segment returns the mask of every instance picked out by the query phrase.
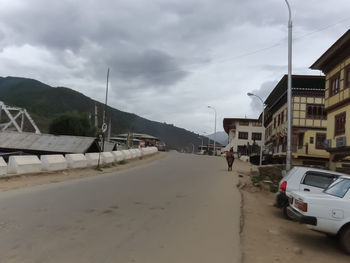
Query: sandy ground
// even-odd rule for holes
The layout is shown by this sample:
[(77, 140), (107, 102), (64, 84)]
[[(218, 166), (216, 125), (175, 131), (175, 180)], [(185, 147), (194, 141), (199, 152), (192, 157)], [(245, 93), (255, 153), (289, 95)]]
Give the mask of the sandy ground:
[(138, 159), (129, 160), (124, 164), (115, 165), (111, 165), (103, 168), (99, 171), (93, 168), (76, 169), (72, 169), (63, 171), (53, 172), (45, 172), (33, 174), (19, 175), (15, 175), (8, 177), (0, 177), (0, 191), (6, 191), (21, 188), (51, 183), (56, 183), (65, 181), (70, 180), (74, 180), (85, 177), (97, 176), (99, 175), (116, 171), (120, 171), (134, 167), (157, 160), (164, 158), (167, 154), (164, 152), (158, 152), (158, 153)]
[(350, 262), (350, 256), (345, 255), (339, 247), (337, 240), (327, 237), (323, 234), (317, 233), (307, 229), (306, 226), (283, 218), (281, 211), (273, 206), (275, 194), (253, 187), (250, 183), (250, 171), (256, 169), (256, 167), (238, 160), (235, 164), (234, 168), (240, 176), (241, 190), (243, 197), (243, 230), (241, 235), (243, 262), (249, 263), (292, 262), (306, 262), (311, 263), (315, 262), (319, 263), (328, 262)]

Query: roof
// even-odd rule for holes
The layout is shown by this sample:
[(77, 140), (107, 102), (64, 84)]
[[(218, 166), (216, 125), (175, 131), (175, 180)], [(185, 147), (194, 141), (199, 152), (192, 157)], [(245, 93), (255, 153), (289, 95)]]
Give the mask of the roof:
[(160, 140), (158, 138), (147, 134), (137, 133), (131, 133), (129, 134), (118, 134), (117, 137), (127, 137), (129, 135), (135, 138), (148, 139)]
[(36, 151), (50, 152), (61, 153), (85, 153), (95, 142), (96, 138), (92, 137), (72, 136), (59, 135), (59, 136), (48, 134), (37, 134), (25, 132), (21, 133), (15, 132), (0, 132), (0, 148), (7, 149), (25, 150)]
[(230, 130), (232, 125), (237, 121), (245, 121), (258, 122), (259, 120), (260, 119), (244, 118), (224, 118), (223, 123), (223, 127), (226, 133), (228, 134)]
[[(309, 75), (292, 75), (292, 91), (300, 91), (302, 90), (306, 92), (324, 91), (325, 87), (325, 76)], [(285, 74), (278, 83), (265, 101), (265, 104), (270, 107), (276, 103), (287, 93), (288, 83), (288, 76), (289, 75)]]
[(337, 62), (333, 63), (331, 62), (337, 61), (342, 58), (350, 56), (350, 29), (342, 35), (327, 51), (310, 66), (311, 69), (316, 69), (321, 70), (324, 72), (328, 72), (336, 63)]

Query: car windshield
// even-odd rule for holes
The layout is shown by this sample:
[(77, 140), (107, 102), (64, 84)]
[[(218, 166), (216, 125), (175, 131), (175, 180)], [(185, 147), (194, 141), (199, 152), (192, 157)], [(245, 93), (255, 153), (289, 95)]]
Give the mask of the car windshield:
[(343, 198), (348, 191), (350, 187), (350, 180), (342, 178), (336, 181), (327, 188), (324, 192), (328, 194), (342, 198)]

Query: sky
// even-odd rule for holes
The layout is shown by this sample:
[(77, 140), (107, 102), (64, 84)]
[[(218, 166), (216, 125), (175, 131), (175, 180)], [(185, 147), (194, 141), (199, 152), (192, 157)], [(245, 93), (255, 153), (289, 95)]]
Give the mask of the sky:
[[(245, 117), (258, 118), (262, 107), (260, 101), (246, 95), (251, 92), (265, 99), (287, 70), (288, 9), (284, 0), (101, 0), (62, 0), (58, 1), (36, 0), (0, 0), (0, 77), (12, 76), (32, 78), (55, 87), (60, 86), (68, 87), (104, 103), (107, 69), (110, 68), (108, 104), (113, 107), (152, 120), (176, 125), (199, 134), (210, 134), (214, 132), (215, 112), (210, 106), (217, 110), (217, 131), (223, 130), (222, 124), (223, 118)], [(292, 10), (293, 32), (293, 74), (322, 74), (309, 68), (334, 42), (350, 28), (350, 0), (289, 0)]]

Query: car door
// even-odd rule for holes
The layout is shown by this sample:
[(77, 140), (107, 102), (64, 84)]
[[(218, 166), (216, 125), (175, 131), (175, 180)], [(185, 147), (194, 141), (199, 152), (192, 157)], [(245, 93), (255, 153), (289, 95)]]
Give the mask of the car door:
[(299, 189), (300, 191), (304, 191), (314, 193), (319, 193), (323, 191), (325, 189), (335, 180), (339, 177), (338, 175), (330, 173), (325, 173), (314, 171), (307, 171), (302, 179)]

